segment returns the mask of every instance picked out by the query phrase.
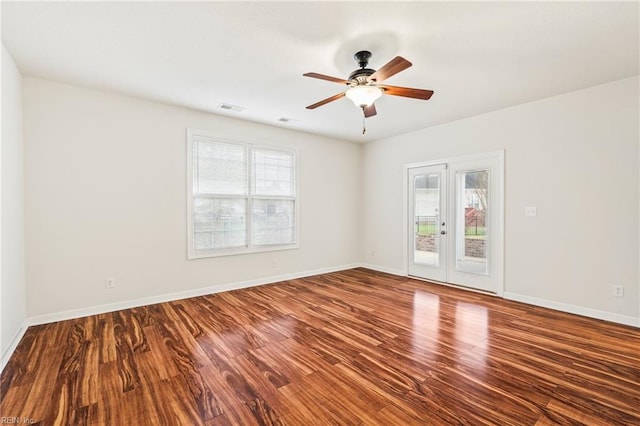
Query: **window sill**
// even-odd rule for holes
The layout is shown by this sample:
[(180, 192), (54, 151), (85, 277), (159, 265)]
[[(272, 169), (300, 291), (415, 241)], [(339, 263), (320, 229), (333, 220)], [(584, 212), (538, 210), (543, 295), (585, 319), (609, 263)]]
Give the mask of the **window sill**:
[(216, 250), (189, 250), (187, 254), (187, 259), (192, 260), (208, 258), (231, 256), (268, 252), (291, 250), (299, 248), (299, 243), (293, 244), (264, 246), (248, 248), (246, 247), (239, 248)]

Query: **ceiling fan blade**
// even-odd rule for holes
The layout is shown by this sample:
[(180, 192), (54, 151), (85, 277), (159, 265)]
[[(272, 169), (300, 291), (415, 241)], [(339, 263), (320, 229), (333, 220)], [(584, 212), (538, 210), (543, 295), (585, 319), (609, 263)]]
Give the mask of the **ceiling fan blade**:
[(431, 90), (418, 89), (384, 85), (379, 85), (380, 88), (384, 89), (384, 94), (413, 98), (418, 99), (426, 100), (430, 99), (434, 92)]
[(303, 74), (303, 76), (320, 79), (337, 83), (344, 84), (348, 84), (349, 82), (343, 79), (338, 78), (321, 74), (317, 73), (309, 72), (311, 73), (307, 73)]
[(369, 80), (373, 80), (379, 83), (388, 78), (412, 66), (412, 63), (405, 59), (399, 56), (397, 56), (375, 72), (369, 77)]
[(363, 110), (365, 118), (367, 118), (376, 115), (377, 113), (375, 106), (375, 104), (372, 104), (368, 106), (363, 108)]
[(307, 106), (306, 109), (314, 109), (321, 106), (326, 104), (335, 100), (337, 100), (345, 96), (345, 92), (341, 92), (343, 93), (340, 93), (320, 101), (314, 104)]

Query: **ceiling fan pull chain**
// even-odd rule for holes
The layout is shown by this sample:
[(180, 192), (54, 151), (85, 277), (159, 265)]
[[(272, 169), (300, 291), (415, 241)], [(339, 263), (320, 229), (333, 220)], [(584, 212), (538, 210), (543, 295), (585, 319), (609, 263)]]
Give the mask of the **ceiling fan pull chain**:
[(365, 118), (366, 118), (364, 114), (364, 106), (363, 108), (363, 123), (362, 121), (363, 129), (362, 134), (364, 135), (366, 132), (366, 123)]

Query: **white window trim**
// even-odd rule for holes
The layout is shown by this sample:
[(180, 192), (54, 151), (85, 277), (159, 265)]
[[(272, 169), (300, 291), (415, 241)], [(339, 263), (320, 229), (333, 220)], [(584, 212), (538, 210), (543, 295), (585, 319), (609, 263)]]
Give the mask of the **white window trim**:
[[(234, 140), (204, 131), (187, 128), (187, 245), (187, 256), (188, 260), (216, 257), (285, 250), (298, 249), (300, 238), (300, 223), (299, 178), (298, 171), (299, 153), (297, 149), (262, 143), (254, 143)], [(247, 147), (249, 167), (247, 168), (249, 191), (249, 195), (240, 197), (248, 200), (247, 211), (247, 246), (238, 248), (202, 250), (194, 250), (194, 244), (193, 201), (194, 197), (193, 188), (193, 139), (198, 136), (205, 137), (218, 142), (240, 145)], [(289, 244), (276, 244), (255, 246), (251, 245), (251, 222), (252, 207), (251, 202), (253, 198), (260, 199), (285, 199), (289, 198), (295, 201), (294, 215), (295, 217), (294, 242)], [(292, 153), (294, 157), (294, 197), (287, 197), (261, 196), (252, 194), (253, 178), (250, 158), (252, 150), (261, 148)], [(231, 194), (231, 198), (236, 197)]]

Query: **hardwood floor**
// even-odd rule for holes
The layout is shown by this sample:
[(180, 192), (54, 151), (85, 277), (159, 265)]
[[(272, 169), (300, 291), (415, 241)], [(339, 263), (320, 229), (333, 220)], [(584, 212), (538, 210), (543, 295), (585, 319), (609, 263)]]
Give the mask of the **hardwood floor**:
[(1, 415), (5, 424), (15, 417), (42, 425), (253, 425), (257, 424), (318, 425), (554, 425), (640, 425), (640, 329), (594, 320), (363, 269), (353, 270), (121, 311), (29, 328), (1, 376)]

